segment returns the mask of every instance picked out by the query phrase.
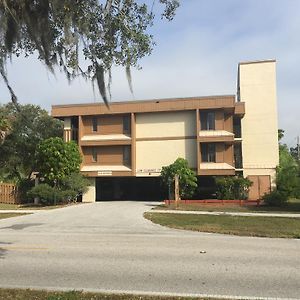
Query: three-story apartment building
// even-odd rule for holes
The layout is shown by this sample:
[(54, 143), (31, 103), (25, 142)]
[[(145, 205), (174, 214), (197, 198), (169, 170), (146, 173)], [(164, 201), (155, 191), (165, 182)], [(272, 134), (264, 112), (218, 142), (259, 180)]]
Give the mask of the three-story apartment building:
[(220, 176), (240, 174), (251, 179), (253, 185), (249, 195), (251, 199), (259, 198), (274, 185), (276, 167), (278, 163), (276, 81), (275, 60), (240, 63), (238, 69), (237, 95), (198, 97), (171, 99), (161, 99), (142, 101), (112, 102), (108, 108), (103, 104), (96, 103), (90, 104), (56, 105), (52, 107), (52, 115), (64, 121), (64, 141), (77, 140), (83, 159), (80, 171), (90, 178), (91, 185), (88, 192), (82, 197), (84, 202), (113, 199), (157, 199), (161, 197), (159, 177), (161, 168), (172, 163), (179, 157), (186, 158), (199, 177), (204, 179), (213, 176)]

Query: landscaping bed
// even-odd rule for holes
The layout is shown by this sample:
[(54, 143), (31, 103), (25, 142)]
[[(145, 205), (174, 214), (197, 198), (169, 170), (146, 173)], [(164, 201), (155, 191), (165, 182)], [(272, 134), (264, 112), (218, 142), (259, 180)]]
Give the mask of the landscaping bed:
[(244, 236), (268, 237), (275, 238), (300, 238), (300, 218), (269, 217), (243, 216), (228, 216), (181, 214), (175, 214), (148, 212), (144, 214), (145, 218), (155, 223), (172, 228), (196, 231)]
[(294, 213), (300, 213), (300, 199), (292, 199), (294, 200), (289, 200), (286, 206), (279, 207), (263, 205), (239, 205), (239, 203), (213, 202), (214, 203), (208, 202), (204, 202), (205, 200), (198, 201), (192, 202), (194, 200), (190, 200), (190, 203), (183, 200), (179, 202), (178, 208), (176, 208), (174, 202), (169, 205), (165, 203), (154, 208), (154, 210), (173, 210), (196, 211), (207, 211), (212, 212), (216, 211), (221, 212), (249, 212), (253, 213), (257, 212), (287, 213), (289, 212)]

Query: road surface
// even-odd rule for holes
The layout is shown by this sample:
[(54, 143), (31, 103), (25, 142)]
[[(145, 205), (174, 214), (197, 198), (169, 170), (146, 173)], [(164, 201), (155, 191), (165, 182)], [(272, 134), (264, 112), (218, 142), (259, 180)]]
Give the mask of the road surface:
[(291, 298), (300, 299), (300, 240), (240, 237), (234, 236), (184, 231), (165, 228), (144, 219), (143, 212), (151, 209), (152, 203), (128, 202), (103, 202), (87, 204), (40, 212), (30, 215), (0, 220), (0, 287), (23, 287), (57, 289), (70, 289), (98, 291), (112, 291), (142, 293), (159, 293), (185, 295), (207, 295), (282, 298)]

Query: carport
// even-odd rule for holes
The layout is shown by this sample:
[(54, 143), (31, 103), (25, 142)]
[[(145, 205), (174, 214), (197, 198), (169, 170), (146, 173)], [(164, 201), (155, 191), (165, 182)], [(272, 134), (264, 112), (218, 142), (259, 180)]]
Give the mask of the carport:
[(160, 201), (164, 199), (166, 195), (165, 196), (164, 190), (161, 185), (160, 177), (96, 177), (96, 201), (132, 200), (139, 201)]

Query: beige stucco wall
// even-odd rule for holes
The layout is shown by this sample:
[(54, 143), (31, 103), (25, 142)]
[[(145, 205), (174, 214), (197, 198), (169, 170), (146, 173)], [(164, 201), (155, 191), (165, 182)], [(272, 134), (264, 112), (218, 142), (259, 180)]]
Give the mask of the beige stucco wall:
[(187, 159), (190, 167), (195, 168), (197, 167), (197, 154), (196, 139), (189, 139), (181, 140), (174, 140), (152, 141), (138, 141), (136, 145), (136, 160), (137, 176), (143, 175), (147, 176), (151, 173), (150, 175), (158, 176), (160, 174), (160, 170), (162, 166), (166, 166), (172, 163), (179, 157)]
[(90, 184), (88, 188), (88, 191), (84, 194), (83, 194), (82, 198), (82, 202), (95, 202), (96, 200), (96, 179), (94, 178), (89, 178)]
[(276, 61), (267, 61), (257, 63), (240, 64), (239, 69), (239, 73), (240, 95), (241, 101), (245, 102), (245, 115), (242, 120), (242, 148), (243, 156), (244, 176), (251, 175), (271, 175), (274, 181), (275, 169), (279, 162), (278, 143), (278, 135), (276, 87)]
[(136, 115), (136, 138), (166, 137), (187, 136), (196, 136), (196, 115), (195, 111), (184, 111), (182, 112), (162, 112), (144, 113), (140, 113)]
[(70, 129), (71, 129), (71, 118), (64, 118), (64, 128), (65, 130)]

